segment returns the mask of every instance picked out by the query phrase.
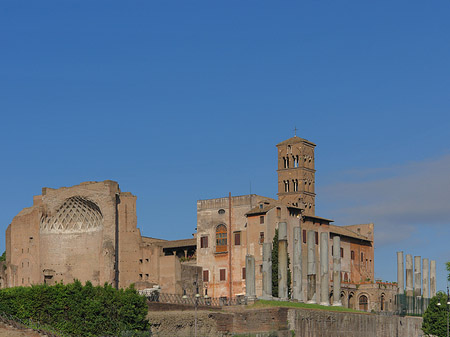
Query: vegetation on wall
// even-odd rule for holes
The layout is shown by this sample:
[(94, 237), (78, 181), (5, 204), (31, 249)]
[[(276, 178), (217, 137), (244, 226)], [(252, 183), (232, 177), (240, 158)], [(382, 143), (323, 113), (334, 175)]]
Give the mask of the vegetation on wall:
[(142, 331), (150, 329), (146, 317), (148, 309), (145, 297), (139, 295), (133, 287), (117, 290), (107, 284), (94, 287), (89, 281), (83, 286), (78, 280), (71, 284), (41, 285), (37, 285), (30, 287), (21, 287), (9, 288), (0, 290), (0, 312), (10, 314), (22, 320), (29, 320), (38, 321), (42, 324), (50, 326), (64, 333), (79, 336), (105, 336), (118, 335), (125, 331)]
[[(279, 297), (278, 290), (278, 229), (275, 229), (275, 233), (272, 244), (272, 296), (275, 297)], [(287, 256), (288, 268), (287, 282), (288, 290), (288, 298), (291, 298), (292, 289), (291, 288), (291, 280), (292, 280), (290, 267), (290, 263), (289, 252)]]

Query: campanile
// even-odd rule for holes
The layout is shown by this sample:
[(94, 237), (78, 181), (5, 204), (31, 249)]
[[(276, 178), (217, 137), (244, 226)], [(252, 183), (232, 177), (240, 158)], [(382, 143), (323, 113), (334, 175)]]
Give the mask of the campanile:
[(315, 144), (305, 139), (295, 136), (277, 144), (278, 160), (278, 197), (281, 202), (300, 207), (304, 206), (306, 215), (315, 215), (315, 175), (314, 152)]

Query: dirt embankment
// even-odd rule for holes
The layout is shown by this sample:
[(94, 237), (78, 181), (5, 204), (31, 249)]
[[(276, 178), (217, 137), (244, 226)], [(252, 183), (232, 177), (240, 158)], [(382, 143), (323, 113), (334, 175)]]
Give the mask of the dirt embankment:
[(41, 336), (37, 333), (31, 330), (21, 330), (6, 326), (7, 325), (1, 324), (0, 325), (0, 337), (39, 337)]

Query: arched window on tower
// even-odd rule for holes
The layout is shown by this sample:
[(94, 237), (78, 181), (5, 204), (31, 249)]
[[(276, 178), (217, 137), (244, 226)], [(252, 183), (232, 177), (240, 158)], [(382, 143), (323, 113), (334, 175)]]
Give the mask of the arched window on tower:
[(216, 252), (226, 252), (227, 250), (227, 229), (225, 225), (223, 224), (221, 224), (216, 227)]

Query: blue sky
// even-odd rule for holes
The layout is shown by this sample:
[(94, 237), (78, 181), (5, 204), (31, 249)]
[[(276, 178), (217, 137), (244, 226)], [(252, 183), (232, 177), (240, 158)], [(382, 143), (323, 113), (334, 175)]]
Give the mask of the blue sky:
[(138, 223), (144, 235), (172, 239), (190, 237), (196, 226), (196, 200), (223, 196), (247, 194), (252, 185), (252, 192), (271, 197), (276, 197), (276, 143), (292, 136), (294, 127), (299, 128), (298, 135), (316, 143), (316, 215), (334, 219), (338, 225), (374, 222), (376, 234), (376, 278), (396, 281), (396, 250), (434, 259), (438, 262), (438, 288), (445, 288), (444, 262), (450, 260), (450, 136), (448, 130), (450, 123), (450, 3), (446, 1), (278, 1), (44, 1), (1, 1), (0, 8), (0, 146), (1, 151), (0, 250), (4, 250), (4, 231), (18, 211), (32, 205), (32, 195), (39, 195), (42, 187), (72, 186), (86, 180), (118, 180), (122, 189), (138, 196)]

